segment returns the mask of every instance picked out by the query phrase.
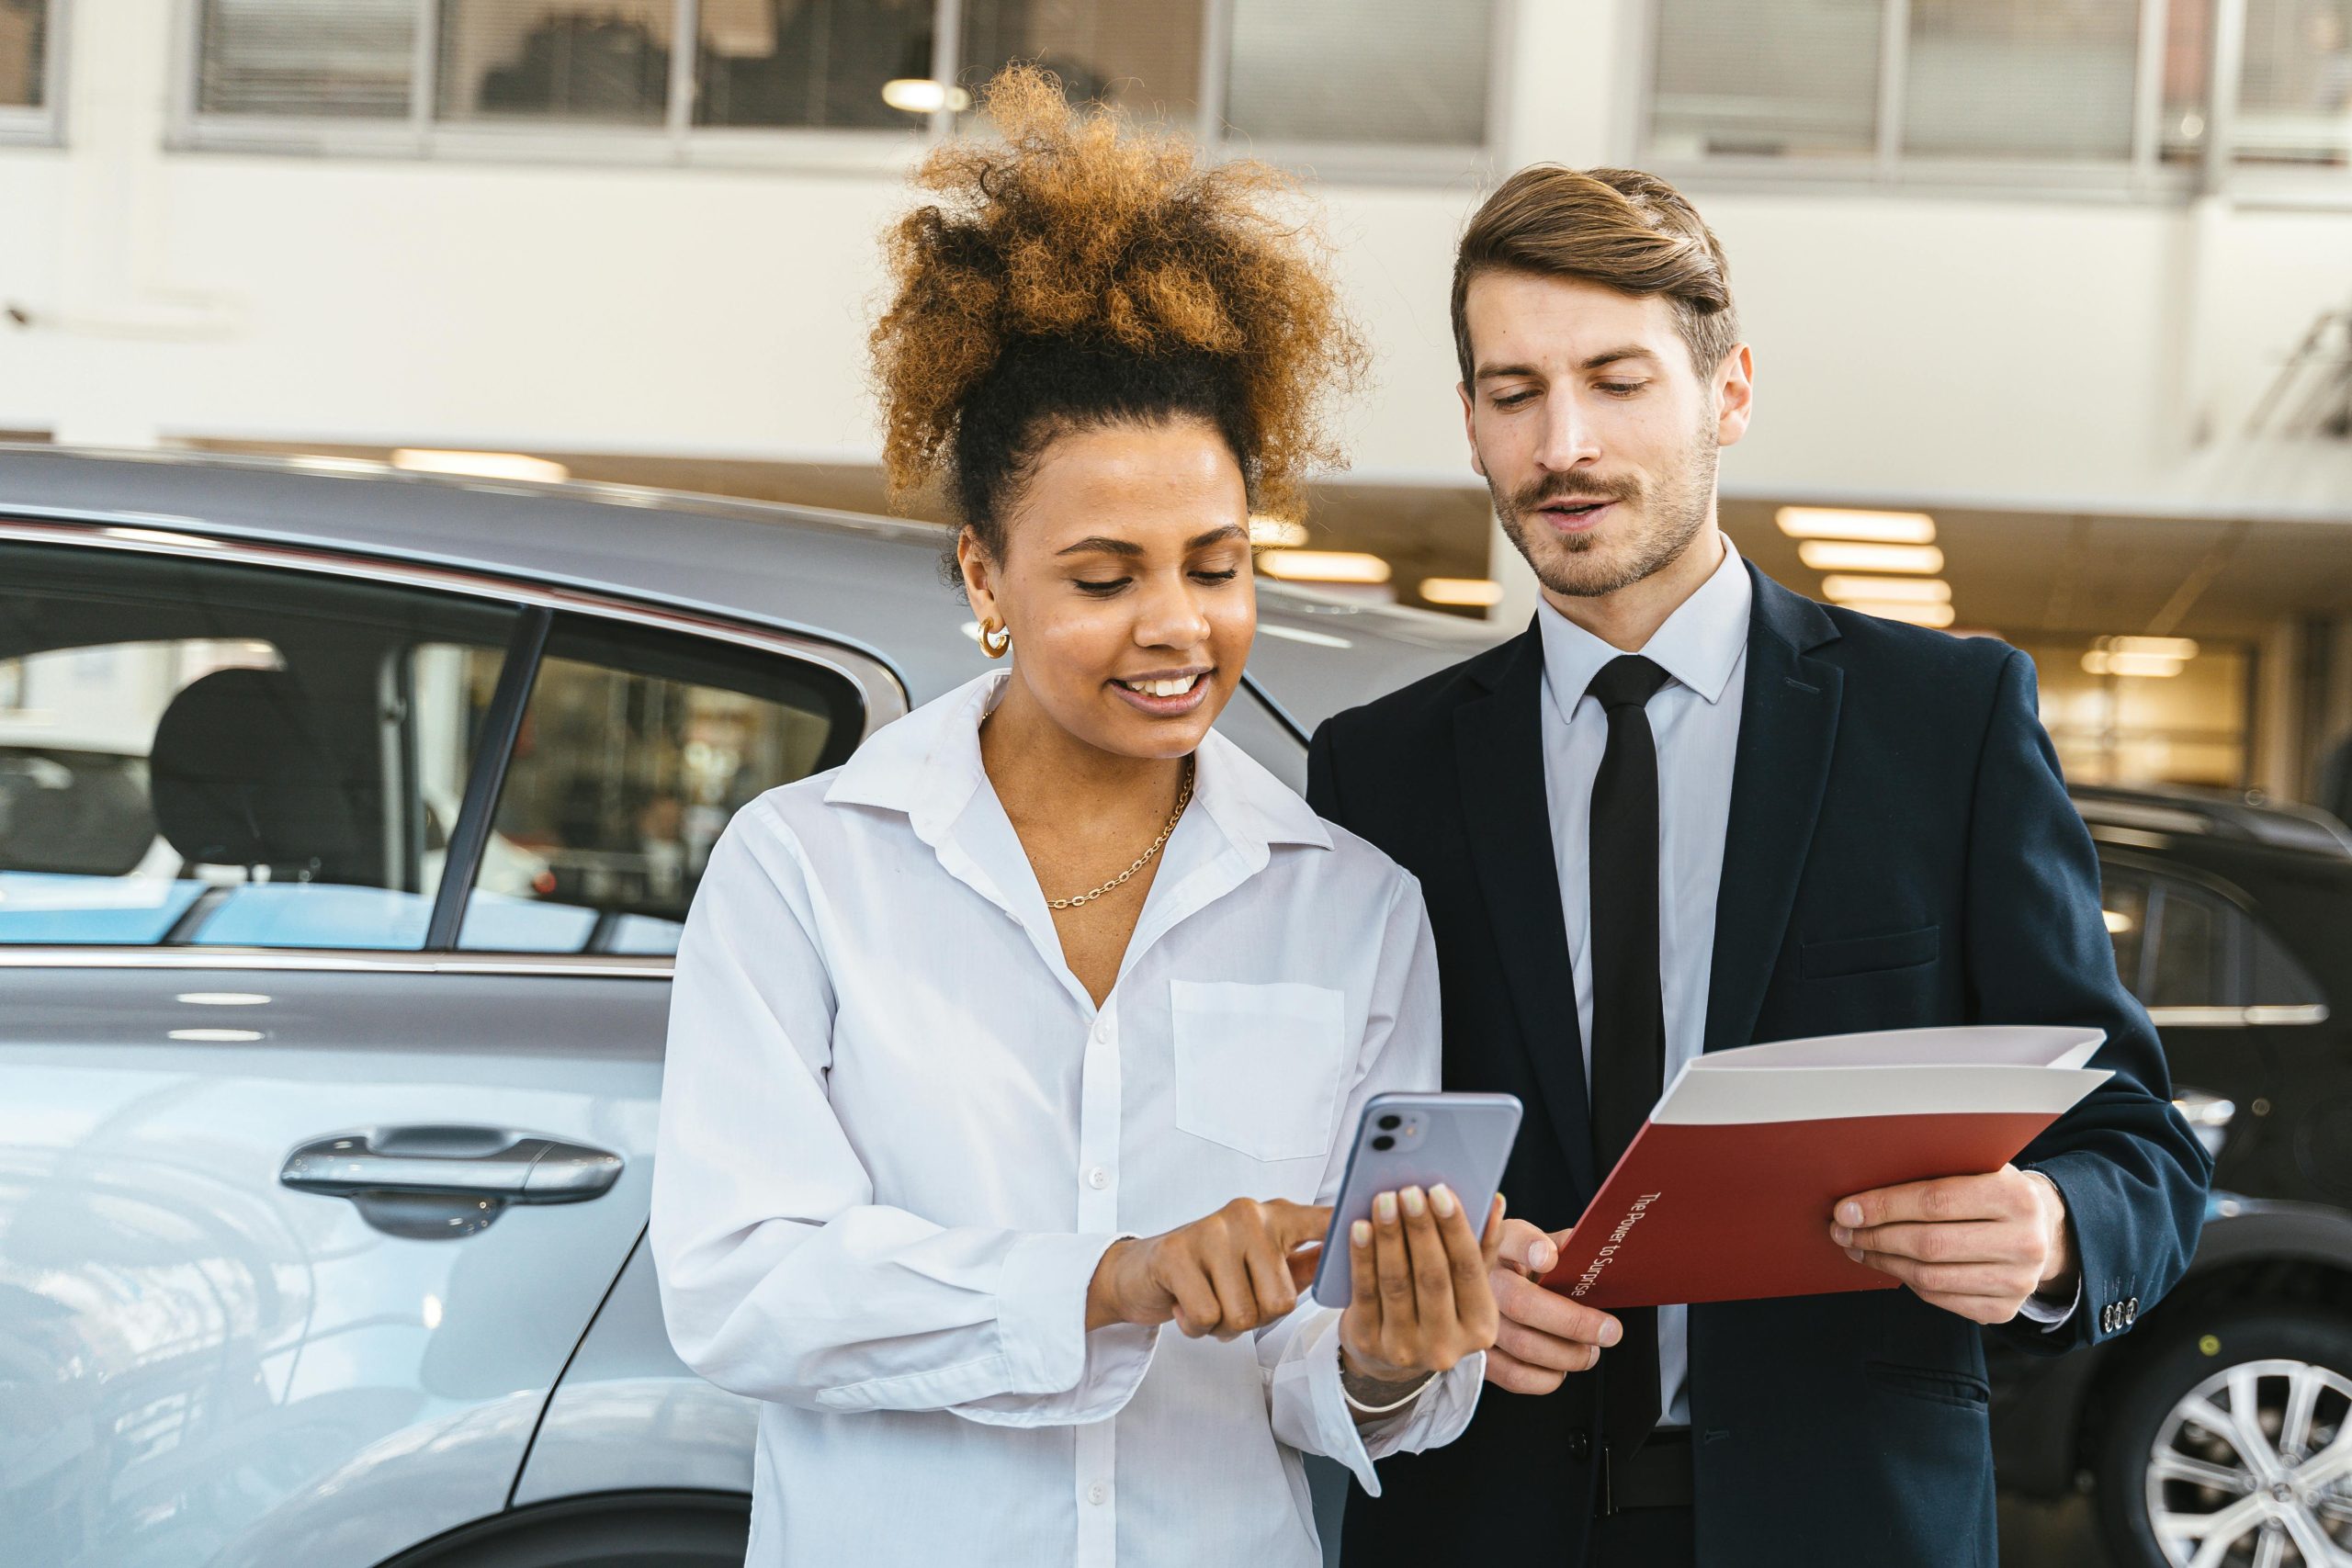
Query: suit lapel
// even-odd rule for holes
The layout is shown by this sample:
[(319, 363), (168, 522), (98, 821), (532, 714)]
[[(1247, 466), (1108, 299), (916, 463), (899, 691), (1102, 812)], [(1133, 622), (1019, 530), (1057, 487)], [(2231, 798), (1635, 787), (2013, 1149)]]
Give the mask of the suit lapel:
[(1543, 660), (1540, 636), (1533, 628), (1491, 655), (1487, 693), (1462, 705), (1455, 713), (1456, 755), (1473, 861), (1535, 1079), (1580, 1191), (1589, 1195), (1596, 1187), (1583, 1060), (1545, 784), (1540, 711)]
[(1838, 636), (1821, 607), (1766, 579), (1750, 565), (1754, 594), (1724, 863), (1719, 888), (1704, 1050), (1713, 1051), (1748, 1043), (1781, 944), (1811, 843), (1832, 760), (1844, 671), (1807, 653)]

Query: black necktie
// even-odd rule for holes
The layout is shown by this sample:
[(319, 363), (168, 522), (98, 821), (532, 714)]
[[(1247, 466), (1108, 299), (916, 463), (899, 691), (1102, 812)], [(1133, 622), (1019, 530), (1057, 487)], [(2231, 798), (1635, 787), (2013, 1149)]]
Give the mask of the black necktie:
[[(1587, 690), (1607, 711), (1608, 739), (1590, 796), (1589, 902), (1592, 984), (1591, 1126), (1598, 1172), (1604, 1179), (1641, 1128), (1663, 1090), (1664, 1033), (1659, 954), (1659, 785), (1656, 744), (1644, 705), (1669, 678), (1658, 665), (1638, 655), (1624, 655), (1603, 667)], [(1612, 1459), (1621, 1462), (1635, 1451), (1661, 1414), (1656, 1309), (1618, 1311), (1624, 1337), (1600, 1356), (1602, 1438)]]

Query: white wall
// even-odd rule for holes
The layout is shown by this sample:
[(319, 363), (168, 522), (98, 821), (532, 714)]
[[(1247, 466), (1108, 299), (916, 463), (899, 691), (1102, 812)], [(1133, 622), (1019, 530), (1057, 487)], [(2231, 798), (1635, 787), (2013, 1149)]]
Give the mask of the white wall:
[[(0, 426), (53, 427), (62, 439), (134, 445), (186, 434), (835, 459), (870, 455), (876, 441), (863, 395), (863, 335), (877, 286), (875, 235), (907, 198), (896, 172), (641, 167), (165, 152), (171, 51), (159, 0), (75, 0), (67, 149), (0, 149), (0, 299), (33, 315), (29, 330), (0, 325)], [(1760, 368), (1755, 434), (1724, 465), (1725, 487), (1746, 494), (1863, 495), (2165, 511), (2245, 502), (2246, 465), (2220, 462), (2200, 435), (2231, 432), (2315, 310), (2352, 296), (2352, 215), (2121, 203), (1699, 187), (1692, 193), (1724, 241)], [(1465, 483), (1446, 308), (1451, 244), (1478, 190), (1469, 174), (1451, 182), (1323, 189), (1351, 290), (1379, 352), (1376, 386), (1350, 419), (1359, 470), (1384, 478)], [(1612, 162), (1627, 156), (1637, 0), (1517, 0), (1504, 106), (1508, 161)], [(2280, 476), (2303, 506), (2352, 519), (2352, 474)]]

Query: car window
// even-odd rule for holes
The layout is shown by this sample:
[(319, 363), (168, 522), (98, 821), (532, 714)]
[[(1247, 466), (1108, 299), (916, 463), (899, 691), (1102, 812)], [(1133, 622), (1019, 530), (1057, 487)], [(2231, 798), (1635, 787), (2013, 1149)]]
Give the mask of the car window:
[(423, 945), (440, 872), (438, 811), (463, 794), (475, 731), (519, 612), (509, 606), (348, 579), (194, 559), (50, 546), (0, 545), (0, 942), (415, 948)]
[(839, 674), (787, 655), (570, 617), (552, 630), (513, 752), (458, 940), (462, 948), (508, 951), (673, 953), (709, 851), (735, 810), (765, 790), (838, 764), (861, 737), (864, 713), (854, 687)]
[(2102, 864), (2103, 905), (2120, 974), (2129, 988), (2151, 1010), (2300, 1008), (2324, 1003), (2324, 994), (2307, 969), (2260, 918), (2217, 890), (2180, 878), (2126, 865)]
[(2143, 960), (2147, 922), (2148, 886), (2146, 877), (2136, 870), (2110, 865), (2102, 865), (2102, 902), (2105, 923), (2114, 948), (2119, 972), (2127, 987), (2139, 996), (2144, 988)]

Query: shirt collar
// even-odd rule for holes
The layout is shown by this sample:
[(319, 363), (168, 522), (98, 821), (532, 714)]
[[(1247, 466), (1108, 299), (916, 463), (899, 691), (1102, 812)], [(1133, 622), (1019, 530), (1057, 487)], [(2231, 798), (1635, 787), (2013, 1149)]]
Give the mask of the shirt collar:
[[(978, 725), (1001, 696), (1010, 671), (989, 671), (904, 716), (869, 737), (844, 764), (824, 795), (828, 804), (864, 805), (905, 812), (919, 837), (936, 846), (960, 818), (986, 780), (978, 745)], [(1232, 741), (1212, 729), (1196, 753), (1194, 799), (1231, 844), (1255, 850), (1283, 842), (1329, 849), (1333, 844), (1325, 824), (1300, 797)]]
[[(1746, 648), (1754, 588), (1728, 536), (1724, 535), (1723, 558), (1709, 578), (1667, 618), (1639, 651), (1712, 705), (1721, 699)], [(1623, 651), (1572, 622), (1545, 601), (1540, 601), (1536, 617), (1542, 639), (1545, 681), (1561, 720), (1567, 723), (1596, 674)]]

